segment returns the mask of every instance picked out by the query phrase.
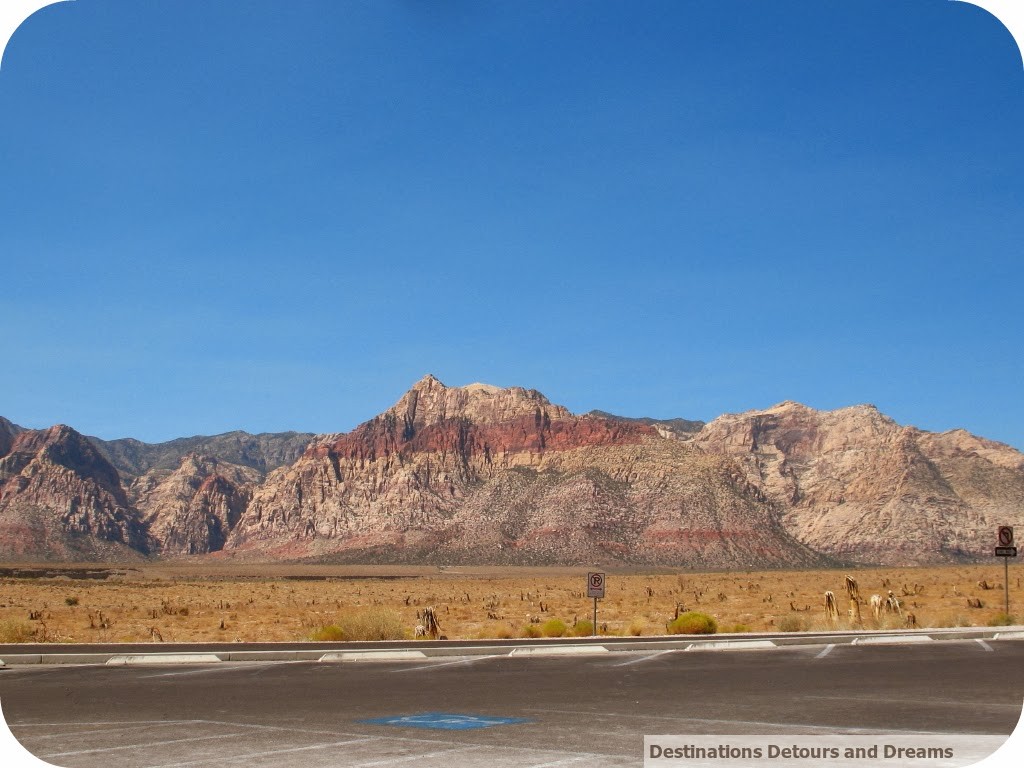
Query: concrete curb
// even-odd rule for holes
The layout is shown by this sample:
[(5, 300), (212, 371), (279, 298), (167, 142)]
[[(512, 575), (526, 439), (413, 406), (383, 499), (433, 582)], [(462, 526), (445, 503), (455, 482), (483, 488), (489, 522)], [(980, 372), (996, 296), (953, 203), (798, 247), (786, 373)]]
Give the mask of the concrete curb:
[(744, 650), (775, 649), (779, 647), (774, 642), (767, 640), (741, 640), (735, 641), (723, 640), (721, 641), (713, 641), (694, 643), (685, 648), (686, 651), (707, 650)]
[(584, 644), (585, 645), (568, 645), (534, 646), (513, 649), (507, 656), (551, 656), (601, 654), (610, 652), (604, 646)]
[(428, 658), (426, 654), (417, 650), (382, 650), (378, 651), (370, 650), (368, 651), (334, 652), (324, 653), (317, 661), (324, 662), (361, 662), (407, 660), (422, 660)]
[(259, 649), (234, 650), (231, 643), (196, 645), (196, 649), (152, 653), (135, 648), (129, 653), (89, 652), (89, 645), (77, 645), (62, 651), (58, 645), (50, 652), (18, 653), (15, 645), (5, 646), (1, 663), (8, 667), (27, 664), (90, 664), (124, 666), (139, 664), (184, 664), (257, 661), (311, 662), (392, 660), (481, 656), (515, 656), (521, 658), (678, 650), (764, 650), (813, 645), (854, 645), (917, 644), (935, 641), (992, 640), (1024, 640), (1024, 626), (994, 628), (975, 627), (892, 631), (850, 631), (799, 633), (741, 634), (726, 636), (659, 636), (635, 639), (612, 637), (557, 639), (543, 641), (482, 644), (476, 641), (435, 644), (429, 641), (390, 641), (374, 646), (344, 650), (337, 647), (277, 648), (272, 642)]
[(851, 645), (870, 645), (893, 644), (903, 644), (914, 643), (933, 642), (933, 638), (926, 635), (891, 635), (889, 636), (856, 638), (852, 640)]
[(106, 660), (105, 665), (148, 665), (171, 664), (220, 663), (222, 660), (215, 654), (190, 653), (188, 654), (144, 654), (122, 655), (113, 656)]

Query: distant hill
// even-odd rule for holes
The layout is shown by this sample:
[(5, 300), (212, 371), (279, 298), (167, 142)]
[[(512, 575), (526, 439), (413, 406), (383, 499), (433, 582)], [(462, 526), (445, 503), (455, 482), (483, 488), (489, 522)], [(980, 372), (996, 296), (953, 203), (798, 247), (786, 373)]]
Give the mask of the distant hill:
[(226, 462), (254, 469), (263, 474), (284, 465), (293, 463), (307, 447), (314, 434), (294, 432), (250, 434), (240, 430), (214, 436), (195, 436), (152, 444), (129, 438), (107, 441), (94, 437), (88, 438), (108, 461), (124, 476), (137, 477), (153, 469), (170, 471), (177, 469), (185, 456), (192, 454), (213, 457)]
[(705, 422), (679, 418), (667, 419), (658, 419), (647, 417), (627, 417), (613, 414), (600, 410), (592, 410), (587, 415), (610, 419), (629, 421), (650, 426), (658, 426), (682, 439), (690, 437), (697, 433), (705, 426)]

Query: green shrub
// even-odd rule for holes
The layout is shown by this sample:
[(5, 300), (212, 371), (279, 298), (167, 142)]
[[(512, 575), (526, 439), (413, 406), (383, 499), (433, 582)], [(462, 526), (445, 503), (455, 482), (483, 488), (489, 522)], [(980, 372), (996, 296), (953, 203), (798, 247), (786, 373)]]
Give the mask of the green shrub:
[(550, 619), (541, 626), (541, 634), (545, 637), (552, 638), (565, 636), (569, 629), (563, 620), (557, 619)]
[(987, 625), (990, 626), (1011, 626), (1016, 624), (1014, 617), (1002, 611), (1000, 611), (988, 620)]
[(534, 624), (528, 624), (523, 627), (522, 635), (526, 638), (537, 638), (541, 637), (541, 631), (540, 627)]
[(32, 628), (28, 623), (9, 620), (0, 623), (0, 643), (26, 643), (34, 640), (34, 633)]
[(717, 624), (714, 618), (704, 613), (695, 611), (689, 611), (679, 615), (676, 619), (670, 622), (667, 629), (669, 634), (713, 634), (717, 632)]
[(339, 626), (335, 625), (329, 625), (316, 630), (311, 634), (309, 639), (316, 641), (338, 641), (345, 640), (344, 634)]
[(342, 616), (334, 624), (318, 629), (311, 635), (311, 639), (321, 641), (334, 641), (339, 640), (360, 641), (397, 640), (406, 638), (405, 630), (400, 616), (396, 612), (384, 609), (367, 609)]
[(594, 635), (594, 626), (592, 621), (588, 620), (579, 620), (573, 625), (571, 632), (572, 635), (578, 637), (586, 637)]

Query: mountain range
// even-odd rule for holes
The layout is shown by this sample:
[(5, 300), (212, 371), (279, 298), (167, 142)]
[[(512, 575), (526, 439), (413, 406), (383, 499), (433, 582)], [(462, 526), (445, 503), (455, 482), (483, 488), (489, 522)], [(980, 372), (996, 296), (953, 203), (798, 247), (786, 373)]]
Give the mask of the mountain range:
[(526, 565), (577, 564), (748, 568), (875, 564), (901, 565), (972, 561), (991, 557), (997, 525), (1024, 525), (1024, 453), (960, 430), (933, 433), (898, 424), (868, 404), (823, 412), (792, 402), (703, 422), (679, 419), (626, 418), (598, 410), (576, 416), (532, 389), (476, 384), (450, 388), (428, 374), (392, 407), (346, 434), (228, 434), (151, 444), (129, 439), (109, 441), (84, 436), (66, 425), (31, 431), (0, 417), (0, 558), (7, 560), (134, 560), (191, 556), (277, 561)]

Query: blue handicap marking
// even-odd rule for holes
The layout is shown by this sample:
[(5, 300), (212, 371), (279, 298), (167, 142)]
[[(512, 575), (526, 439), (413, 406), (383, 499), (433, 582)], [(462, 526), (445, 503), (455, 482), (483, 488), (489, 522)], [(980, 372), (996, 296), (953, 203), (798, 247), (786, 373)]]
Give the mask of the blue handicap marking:
[(524, 718), (477, 716), (464, 714), (442, 713), (421, 713), (423, 714), (385, 717), (358, 721), (362, 723), (431, 729), (452, 730), (464, 730), (484, 728), (501, 725), (531, 722)]

